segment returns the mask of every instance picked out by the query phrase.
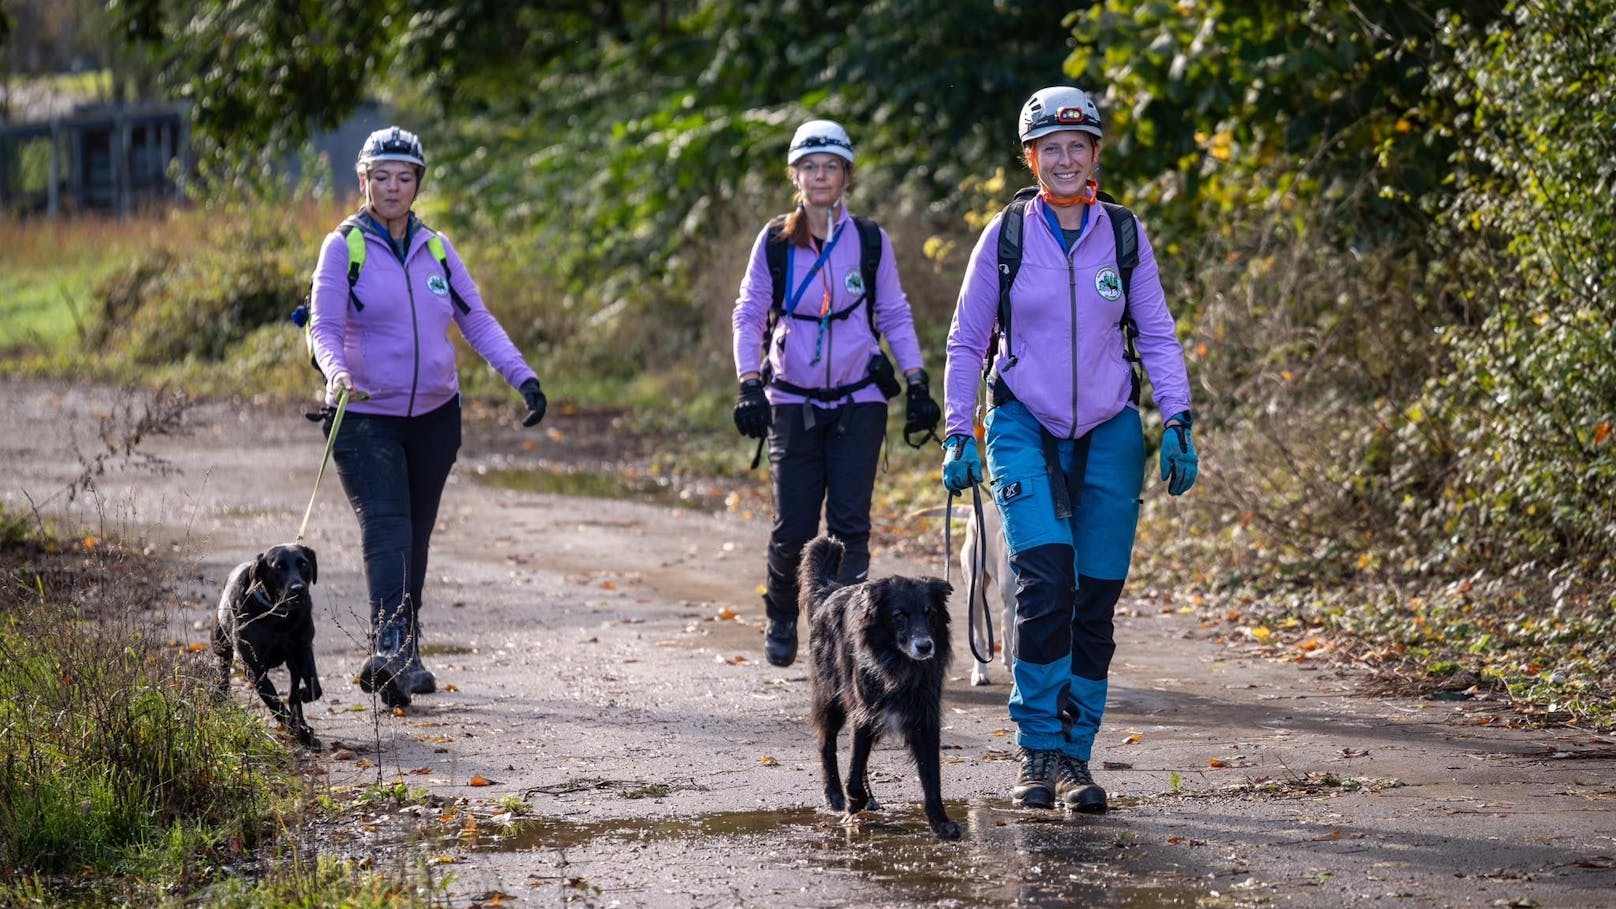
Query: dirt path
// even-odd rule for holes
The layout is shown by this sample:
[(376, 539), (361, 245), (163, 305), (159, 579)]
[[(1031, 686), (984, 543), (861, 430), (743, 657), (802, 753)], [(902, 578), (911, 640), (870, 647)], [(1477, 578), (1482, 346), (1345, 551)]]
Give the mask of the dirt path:
[[(873, 787), (891, 809), (854, 828), (816, 810), (818, 784), (803, 664), (781, 672), (762, 663), (757, 593), (766, 522), (661, 505), (509, 491), (476, 479), (490, 469), (599, 459), (612, 449), (579, 418), (555, 417), (544, 435), (523, 435), (509, 423), (470, 425), (437, 532), (423, 621), (429, 661), (446, 689), (391, 717), (351, 683), (364, 655), (357, 527), (329, 471), (307, 537), (320, 554), (318, 658), (327, 693), (308, 716), (328, 748), (319, 763), (334, 785), (403, 781), (439, 796), (442, 804), (323, 832), (335, 849), (389, 863), (422, 854), (453, 879), (456, 906), (483, 903), (680, 906), (1616, 906), (1616, 742), (1571, 729), (1526, 730), (1485, 723), (1506, 716), (1487, 704), (1369, 698), (1334, 670), (1213, 644), (1196, 618), (1125, 600), (1109, 715), (1095, 757), (1115, 810), (1099, 819), (1009, 809), (1006, 793), (1014, 773), (1002, 666), (989, 687), (971, 688), (962, 631), (945, 700), (944, 791), (952, 815), (968, 829), (958, 845), (928, 838), (911, 769), (894, 744), (876, 750)], [(188, 640), (205, 641), (218, 589), (233, 564), (295, 535), (319, 463), (320, 436), (292, 407), (212, 402), (189, 412), (187, 433), (142, 444), (172, 469), (109, 470), (94, 496), (56, 496), (97, 450), (97, 422), (127, 397), (115, 390), (0, 381), (0, 456), (8, 466), (1, 494), (8, 509), (29, 508), (25, 494), (63, 521), (139, 537), (186, 568), (176, 604), (160, 604)], [(877, 553), (875, 573), (940, 573), (940, 567)]]

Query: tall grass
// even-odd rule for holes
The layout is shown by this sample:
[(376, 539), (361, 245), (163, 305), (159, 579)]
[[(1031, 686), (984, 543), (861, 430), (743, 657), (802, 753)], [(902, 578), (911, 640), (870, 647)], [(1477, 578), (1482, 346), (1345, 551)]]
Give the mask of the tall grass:
[(90, 872), (110, 873), (144, 865), (165, 852), (192, 853), (228, 844), (241, 849), (268, 833), (275, 803), (296, 786), (291, 755), (254, 717), (217, 701), (202, 664), (159, 645), (158, 630), (139, 617), (160, 589), (117, 550), (88, 540), (81, 552), (54, 555), (38, 543), (7, 547), (0, 579), (0, 867), (47, 877)]

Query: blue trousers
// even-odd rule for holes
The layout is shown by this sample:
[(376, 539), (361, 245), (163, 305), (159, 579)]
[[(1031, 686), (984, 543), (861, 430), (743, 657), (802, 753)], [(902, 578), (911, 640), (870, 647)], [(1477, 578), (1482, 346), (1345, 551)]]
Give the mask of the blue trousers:
[(986, 418), (986, 453), (994, 500), (1000, 510), (1015, 583), (1017, 639), (1009, 711), (1018, 728), (1017, 743), (1027, 749), (1054, 750), (1088, 761), (1106, 706), (1108, 670), (1115, 648), (1113, 616), (1129, 567), (1136, 532), (1144, 470), (1143, 433), (1138, 411), (1129, 407), (1079, 440), (1046, 439), (1039, 423), (1019, 401), (1011, 401), (990, 410)]

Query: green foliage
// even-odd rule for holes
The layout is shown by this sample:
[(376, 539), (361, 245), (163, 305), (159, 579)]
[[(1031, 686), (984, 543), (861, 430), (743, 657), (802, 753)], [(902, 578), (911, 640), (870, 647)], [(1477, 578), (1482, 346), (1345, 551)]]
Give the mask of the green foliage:
[(174, 36), (164, 47), (169, 59), (165, 77), (171, 89), (191, 103), (199, 166), (204, 182), (229, 195), (246, 188), (273, 195), (281, 186), (285, 159), (316, 130), (335, 127), (354, 109), (387, 63), (393, 23), (404, 5), (400, 0), (182, 0), (161, 11), (151, 0), (142, 0), (126, 12), (131, 31), (151, 39), (164, 34)]
[(306, 293), (310, 241), (290, 227), (255, 219), (227, 219), (206, 247), (181, 253), (161, 245), (145, 253), (95, 291), (99, 305), (86, 336), (87, 347), (144, 365), (162, 365), (190, 359), (217, 362), (232, 354), (241, 341), (259, 326), (286, 323), (288, 313)]
[(1510, 4), (1508, 17), (1480, 34), (1453, 29), (1454, 64), (1442, 70), (1441, 86), (1464, 105), (1452, 131), (1461, 139), (1455, 193), (1442, 212), (1449, 248), (1468, 280), (1462, 300), (1475, 317), (1444, 336), (1456, 369), (1430, 380), (1431, 405), (1454, 436), (1455, 472), (1443, 502), (1449, 524), (1465, 536), (1471, 561), (1494, 566), (1607, 557), (1616, 521), (1616, 330), (1616, 124), (1616, 8), (1590, 0), (1558, 4), (1519, 0)]
[[(128, 568), (116, 564), (120, 556), (85, 552), (82, 566), (69, 574), (52, 570), (42, 548), (26, 543), (20, 566), (15, 548), (6, 550), (0, 586), (7, 607), (0, 623), (0, 858), (5, 868), (48, 875), (121, 869), (176, 836), (191, 850), (232, 839), (248, 844), (262, 834), (287, 769), (288, 754), (255, 719), (215, 702), (209, 681), (193, 677), (183, 664), (160, 657), (146, 630), (121, 618), (123, 605), (96, 598), (107, 596), (100, 584)], [(113, 589), (138, 592), (139, 585)]]

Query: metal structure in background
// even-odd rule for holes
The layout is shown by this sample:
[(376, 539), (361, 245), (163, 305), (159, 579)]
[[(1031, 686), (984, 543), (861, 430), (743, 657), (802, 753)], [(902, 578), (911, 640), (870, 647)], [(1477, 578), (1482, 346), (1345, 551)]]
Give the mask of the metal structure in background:
[(0, 122), (0, 214), (51, 216), (94, 212), (124, 216), (154, 202), (182, 200), (195, 163), (190, 144), (190, 125), (186, 104), (178, 102), (148, 102), (127, 106), (97, 105), (77, 107), (72, 113), (34, 122), (18, 123)]

